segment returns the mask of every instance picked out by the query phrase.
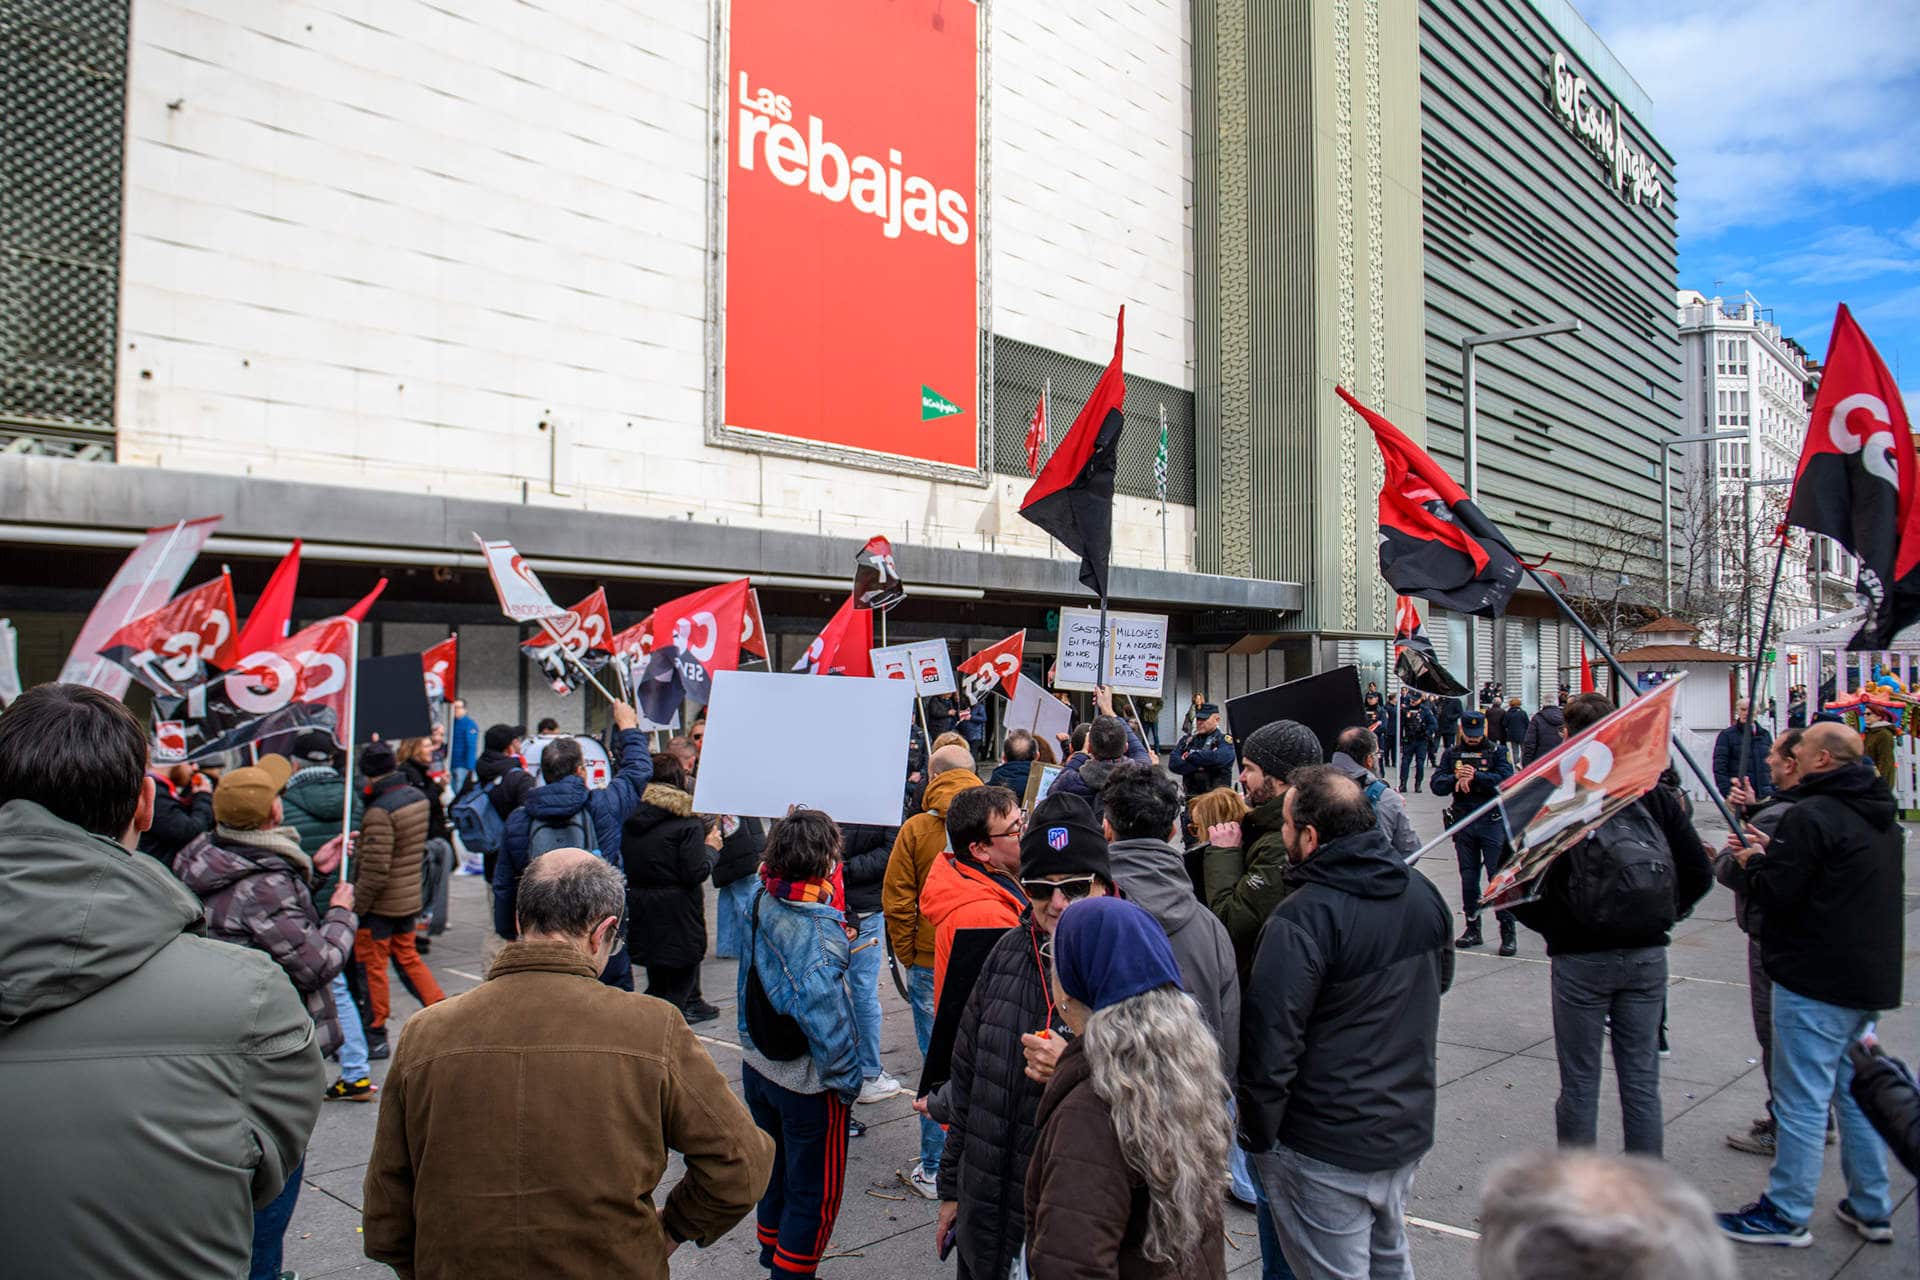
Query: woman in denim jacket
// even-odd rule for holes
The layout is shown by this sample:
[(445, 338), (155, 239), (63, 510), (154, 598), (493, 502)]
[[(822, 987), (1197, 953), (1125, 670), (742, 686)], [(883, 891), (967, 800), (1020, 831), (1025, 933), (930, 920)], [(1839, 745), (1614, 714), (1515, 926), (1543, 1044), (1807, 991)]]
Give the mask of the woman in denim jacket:
[[(756, 1123), (776, 1140), (774, 1169), (757, 1211), (760, 1264), (777, 1276), (812, 1276), (827, 1247), (838, 1212), (845, 1169), (849, 1110), (861, 1087), (855, 1012), (847, 984), (849, 945), (830, 877), (841, 850), (840, 830), (824, 811), (797, 809), (775, 824), (769, 834), (749, 915), (749, 961), (741, 964), (737, 989), (744, 1097)], [(757, 1016), (750, 1013), (749, 973), (756, 974), (765, 997)], [(757, 1045), (749, 1019), (757, 1020), (768, 1044)]]

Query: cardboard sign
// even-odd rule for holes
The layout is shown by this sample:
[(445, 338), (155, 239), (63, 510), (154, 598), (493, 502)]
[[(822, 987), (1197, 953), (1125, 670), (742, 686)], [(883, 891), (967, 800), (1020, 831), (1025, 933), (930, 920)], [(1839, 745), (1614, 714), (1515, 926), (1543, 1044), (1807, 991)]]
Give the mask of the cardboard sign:
[(1346, 728), (1368, 724), (1357, 667), (1346, 666), (1227, 700), (1225, 710), (1228, 728), (1237, 746), (1259, 727), (1283, 719), (1296, 720), (1312, 730), (1321, 743), (1324, 760), (1331, 760), (1339, 736)]
[(1065, 770), (1064, 764), (1049, 764), (1036, 761), (1029, 773), (1029, 778), (1022, 802), (1025, 809), (1030, 812), (1049, 795), (1053, 787)]
[[(914, 693), (906, 680), (832, 678), (739, 670), (715, 673), (694, 803), (696, 813), (779, 818), (794, 804), (824, 810), (839, 823), (899, 824)], [(833, 726), (837, 744), (831, 752), (819, 750), (818, 733), (822, 725)]]
[(912, 684), (918, 697), (934, 696), (955, 692), (956, 685), (947, 642), (942, 639), (871, 649), (872, 674), (875, 678), (905, 680)]
[(1165, 671), (1168, 621), (1167, 616), (1109, 611), (1104, 679), (1097, 665), (1099, 657), (1100, 621), (1099, 610), (1064, 608), (1060, 611), (1059, 653), (1053, 687), (1087, 691), (1103, 683), (1116, 692), (1153, 697), (1161, 696)]
[(1057, 735), (1070, 733), (1073, 722), (1072, 707), (1049, 693), (1037, 683), (1021, 675), (1017, 677), (1015, 693), (1003, 720), (1003, 731), (1010, 732), (1015, 729), (1024, 729), (1047, 743), (1057, 756), (1063, 755)]

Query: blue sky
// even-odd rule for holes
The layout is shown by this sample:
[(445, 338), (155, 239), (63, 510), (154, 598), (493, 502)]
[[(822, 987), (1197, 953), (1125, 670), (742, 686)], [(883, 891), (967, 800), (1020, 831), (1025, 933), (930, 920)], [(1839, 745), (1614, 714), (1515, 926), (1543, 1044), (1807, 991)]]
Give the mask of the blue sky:
[(1680, 286), (1736, 300), (1749, 290), (1817, 358), (1824, 354), (1836, 302), (1847, 302), (1902, 385), (1910, 412), (1920, 412), (1920, 3), (1910, 0), (1575, 0), (1576, 6), (1654, 100), (1653, 133), (1676, 156)]

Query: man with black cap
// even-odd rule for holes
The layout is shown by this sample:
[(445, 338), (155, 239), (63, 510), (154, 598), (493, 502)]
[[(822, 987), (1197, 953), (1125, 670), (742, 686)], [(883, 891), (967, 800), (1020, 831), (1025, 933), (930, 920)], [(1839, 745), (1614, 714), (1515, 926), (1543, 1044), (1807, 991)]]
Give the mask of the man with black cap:
[(1233, 748), (1221, 728), (1221, 712), (1217, 704), (1208, 702), (1198, 705), (1193, 730), (1178, 741), (1167, 762), (1170, 771), (1184, 780), (1186, 796), (1192, 798), (1218, 788), (1231, 785), (1235, 756)]
[(1242, 787), (1252, 811), (1239, 823), (1215, 824), (1207, 832), (1211, 849), (1203, 872), (1208, 904), (1226, 926), (1233, 943), (1243, 989), (1261, 928), (1286, 894), (1286, 853), (1282, 837), (1283, 803), (1292, 770), (1325, 762), (1321, 744), (1311, 729), (1295, 720), (1279, 720), (1256, 729), (1241, 743)]
[(1020, 844), (1020, 881), (1031, 905), (987, 953), (956, 1035), (948, 1081), (926, 1105), (949, 1125), (938, 1177), (940, 1208), (936, 1241), (956, 1226), (961, 1274), (981, 1278), (1006, 1276), (1025, 1238), (1024, 1190), (1041, 1094), (1064, 1044), (1065, 1024), (1053, 1009), (1042, 952), (1068, 902), (1113, 893), (1108, 845), (1080, 797), (1053, 795), (1038, 804)]
[[(503, 827), (509, 817), (523, 804), (528, 793), (538, 785), (538, 780), (525, 767), (519, 755), (525, 727), (496, 723), (487, 729), (483, 737), (483, 749), (475, 765), (474, 776), (487, 795)], [(492, 883), (498, 848), (483, 851), (483, 871), (488, 883)]]
[[(1504, 747), (1487, 739), (1487, 716), (1476, 711), (1461, 715), (1459, 741), (1448, 746), (1433, 777), (1431, 786), (1436, 795), (1452, 797), (1454, 803), (1446, 815), (1449, 824), (1458, 822), (1494, 798), (1501, 782), (1515, 772)], [(1479, 905), (1483, 872), (1490, 880), (1503, 859), (1506, 839), (1503, 821), (1497, 808), (1491, 808), (1453, 835), (1461, 880), (1462, 908), (1467, 923), (1454, 945), (1461, 949), (1483, 946)], [(1500, 932), (1499, 955), (1511, 956), (1517, 953), (1516, 919), (1509, 910), (1496, 911)]]
[(363, 792), (365, 806), (350, 868), (361, 918), (355, 954), (365, 971), (371, 1015), (367, 1029), (370, 1056), (377, 1059), (389, 1056), (385, 1026), (390, 1009), (387, 967), (389, 958), (402, 972), (424, 1006), (446, 998), (433, 975), (419, 955), (414, 942), (414, 918), (422, 908), (422, 881), (430, 802), (399, 773), (391, 744), (376, 741), (363, 749), (360, 765), (367, 782)]

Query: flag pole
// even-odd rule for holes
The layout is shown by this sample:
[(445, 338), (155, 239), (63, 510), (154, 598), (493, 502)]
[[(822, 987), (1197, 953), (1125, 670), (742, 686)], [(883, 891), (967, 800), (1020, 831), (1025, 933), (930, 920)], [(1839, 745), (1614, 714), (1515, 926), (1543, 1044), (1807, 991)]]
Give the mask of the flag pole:
[(1774, 568), (1766, 598), (1759, 630), (1754, 659), (1749, 674), (1747, 697), (1747, 711), (1742, 736), (1737, 777), (1748, 777), (1751, 764), (1753, 718), (1756, 709), (1757, 689), (1762, 661), (1764, 657), (1788, 543), (1787, 531), (1784, 526), (1778, 532), (1779, 544)]
[(1405, 859), (1407, 865), (1414, 864), (1427, 853), (1459, 831), (1471, 825), (1489, 812), (1495, 810), (1499, 805), (1501, 797), (1497, 794), (1467, 815), (1467, 816), (1452, 824), (1431, 840)]
[[(351, 883), (348, 861), (348, 851), (353, 791), (355, 735), (355, 715), (357, 699), (357, 666), (359, 621), (348, 618), (350, 626), (350, 649), (348, 670), (354, 674), (354, 687), (347, 701), (345, 749), (346, 761), (343, 789), (342, 833), (341, 856), (339, 864), (339, 883)], [(359, 911), (367, 910), (367, 904), (358, 904)]]
[(611, 703), (619, 702), (566, 647), (559, 632), (552, 626), (548, 618), (540, 618), (540, 624), (553, 640), (562, 657), (563, 661), (572, 663), (584, 679)]

